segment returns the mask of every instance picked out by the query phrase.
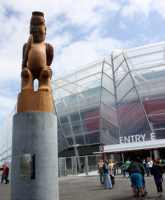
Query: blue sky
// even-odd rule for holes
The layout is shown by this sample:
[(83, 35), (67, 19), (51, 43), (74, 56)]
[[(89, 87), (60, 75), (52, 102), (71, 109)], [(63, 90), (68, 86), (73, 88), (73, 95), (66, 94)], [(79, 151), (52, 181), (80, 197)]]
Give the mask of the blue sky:
[(4, 0), (0, 0), (0, 85), (0, 128), (4, 122), (4, 118), (12, 111), (16, 102), (16, 98), (20, 88), (20, 76), (21, 66), (22, 46), (27, 41), (29, 32), (29, 22), (32, 11), (37, 10), (43, 11), (45, 15), (47, 27), (47, 42), (49, 42), (55, 47), (55, 56), (52, 66), (55, 77), (62, 76), (82, 66), (99, 59), (110, 54), (112, 49), (125, 48), (130, 48), (146, 44), (163, 41), (165, 40), (165, 33), (164, 29), (165, 25), (165, 0), (73, 0), (42, 0), (38, 1), (26, 0), (21, 1), (17, 0), (8, 1)]

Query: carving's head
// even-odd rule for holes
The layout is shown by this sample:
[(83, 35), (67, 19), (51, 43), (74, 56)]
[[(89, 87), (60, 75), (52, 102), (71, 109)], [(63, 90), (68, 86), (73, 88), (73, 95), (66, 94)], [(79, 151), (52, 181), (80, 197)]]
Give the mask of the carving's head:
[(44, 13), (38, 11), (34, 11), (33, 13), (32, 11), (32, 15), (30, 23), (30, 34), (32, 34), (33, 38), (33, 42), (36, 43), (37, 43), (41, 42), (45, 40), (46, 32), (46, 28), (45, 24)]

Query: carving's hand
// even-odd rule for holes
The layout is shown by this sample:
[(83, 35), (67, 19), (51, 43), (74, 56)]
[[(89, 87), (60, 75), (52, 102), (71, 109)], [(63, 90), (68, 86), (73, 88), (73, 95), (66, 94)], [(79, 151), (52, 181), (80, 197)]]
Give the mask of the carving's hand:
[(26, 67), (22, 70), (21, 75), (21, 77), (25, 78), (25, 79), (29, 77), (30, 76), (30, 72), (28, 68)]
[(52, 71), (50, 67), (47, 68), (49, 69), (43, 69), (41, 72), (40, 77), (44, 78), (45, 79), (49, 78), (47, 77), (51, 78), (52, 76)]

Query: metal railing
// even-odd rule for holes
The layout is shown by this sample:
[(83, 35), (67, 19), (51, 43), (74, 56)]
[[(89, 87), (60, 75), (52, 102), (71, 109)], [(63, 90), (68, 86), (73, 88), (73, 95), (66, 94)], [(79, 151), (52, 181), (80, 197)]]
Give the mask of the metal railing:
[[(97, 175), (98, 169), (98, 162), (100, 159), (101, 158), (100, 155), (87, 155), (85, 156), (81, 156), (79, 157), (80, 161), (80, 165), (81, 167), (79, 169), (77, 157), (76, 156), (72, 157), (62, 157), (58, 159), (59, 161), (58, 165), (59, 169), (59, 177), (62, 176), (79, 175)], [(114, 170), (116, 170), (113, 172), (117, 175), (122, 174), (122, 171), (120, 166), (116, 166)]]

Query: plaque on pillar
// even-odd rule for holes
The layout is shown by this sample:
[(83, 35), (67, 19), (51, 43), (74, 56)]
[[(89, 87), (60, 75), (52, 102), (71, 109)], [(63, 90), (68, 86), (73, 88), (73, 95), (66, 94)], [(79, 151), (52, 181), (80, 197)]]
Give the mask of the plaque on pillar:
[(28, 179), (35, 179), (35, 155), (29, 154), (26, 153), (26, 154), (21, 155), (20, 160), (20, 174), (21, 178)]

